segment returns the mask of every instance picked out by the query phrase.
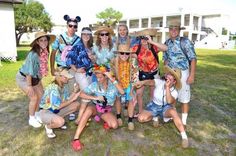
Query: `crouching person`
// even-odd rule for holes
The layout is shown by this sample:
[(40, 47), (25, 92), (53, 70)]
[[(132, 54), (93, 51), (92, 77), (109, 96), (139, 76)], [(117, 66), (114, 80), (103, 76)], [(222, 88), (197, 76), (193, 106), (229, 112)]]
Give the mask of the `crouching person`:
[(83, 144), (81, 143), (79, 139), (82, 132), (85, 127), (87, 122), (91, 116), (95, 116), (96, 115), (97, 120), (100, 120), (100, 117), (104, 122), (103, 128), (108, 129), (110, 128), (115, 129), (118, 127), (118, 123), (117, 118), (113, 115), (111, 111), (112, 107), (114, 104), (116, 97), (119, 91), (119, 93), (124, 94), (124, 92), (122, 88), (114, 78), (110, 74), (105, 66), (95, 66), (94, 68), (94, 72), (96, 76), (98, 82), (94, 82), (84, 89), (82, 92), (93, 95), (101, 97), (103, 97), (101, 100), (97, 101), (93, 101), (93, 105), (88, 105), (85, 110), (85, 111), (80, 120), (75, 134), (74, 139), (71, 144), (73, 149), (77, 151), (81, 150), (83, 148)]
[(45, 124), (46, 133), (48, 137), (48, 138), (52, 138), (56, 137), (52, 129), (57, 128), (66, 129), (64, 117), (69, 114), (74, 112), (78, 110), (79, 103), (77, 102), (77, 98), (79, 97), (87, 99), (91, 99), (98, 100), (100, 99), (92, 96), (90, 96), (86, 95), (80, 92), (77, 93), (79, 87), (74, 87), (74, 91), (70, 96), (69, 94), (69, 90), (68, 83), (69, 79), (73, 78), (73, 76), (72, 75), (68, 73), (67, 69), (61, 69), (61, 71), (57, 72), (56, 73), (55, 79), (46, 89), (40, 103), (40, 108), (39, 115), (42, 123)]
[(180, 131), (182, 138), (182, 147), (186, 149), (189, 145), (187, 136), (185, 131), (184, 126), (175, 108), (176, 98), (177, 100), (178, 93), (176, 89), (180, 89), (181, 87), (181, 71), (178, 69), (174, 70), (167, 66), (166, 67), (165, 65), (164, 70), (165, 75), (163, 80), (161, 79), (148, 80), (140, 81), (136, 83), (136, 87), (140, 87), (143, 85), (148, 85), (155, 86), (153, 98), (153, 99), (147, 106), (145, 111), (144, 109), (138, 117), (139, 122), (147, 122), (153, 119), (154, 121), (154, 125), (157, 126), (158, 122), (158, 116), (164, 119), (164, 122), (168, 122), (171, 119), (173, 119), (174, 123), (179, 131)]

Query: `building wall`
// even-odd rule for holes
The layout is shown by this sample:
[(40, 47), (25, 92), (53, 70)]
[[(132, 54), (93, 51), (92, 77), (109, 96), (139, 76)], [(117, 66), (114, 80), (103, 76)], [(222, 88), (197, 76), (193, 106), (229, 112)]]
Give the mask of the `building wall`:
[(1, 23), (0, 28), (0, 44), (1, 42), (0, 51), (0, 57), (3, 58), (15, 61), (16, 60), (17, 52), (16, 46), (15, 29), (14, 14), (13, 5), (10, 3), (1, 3), (0, 1), (0, 19)]

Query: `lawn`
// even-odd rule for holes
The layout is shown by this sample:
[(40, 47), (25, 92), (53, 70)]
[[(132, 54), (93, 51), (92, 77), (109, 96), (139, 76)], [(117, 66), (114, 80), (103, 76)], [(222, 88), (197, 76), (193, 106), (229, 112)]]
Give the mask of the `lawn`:
[[(106, 155), (115, 156), (146, 156), (163, 155), (206, 156), (226, 155), (232, 156), (236, 156), (236, 93), (236, 51), (218, 50), (211, 50), (197, 49), (198, 60), (196, 78), (194, 85), (192, 87), (192, 95), (190, 115), (188, 121), (187, 132), (190, 142), (190, 148), (186, 149), (181, 149), (181, 138), (173, 123), (163, 124), (159, 128), (154, 128), (151, 123), (141, 124), (135, 121), (135, 131), (131, 132), (127, 130), (127, 123), (122, 127), (116, 130), (111, 130), (107, 131), (103, 130), (102, 125), (91, 121), (89, 125), (81, 136), (81, 141), (85, 144), (85, 148), (80, 152), (74, 152), (70, 146), (70, 141), (72, 140), (76, 127), (74, 123), (67, 120), (68, 130), (55, 130), (57, 137), (51, 140), (46, 137), (44, 128), (34, 129), (28, 126), (27, 122), (28, 114), (28, 101), (26, 97), (18, 88), (15, 83), (15, 74), (22, 64), (28, 50), (27, 48), (22, 48), (17, 50), (19, 57), (17, 63), (6, 62), (2, 62), (3, 66), (0, 69), (0, 150), (0, 155), (65, 155), (102, 156)], [(51, 76), (44, 81), (45, 85), (50, 81)], [(144, 97), (146, 102), (148, 99), (147, 93)], [(176, 110), (180, 111), (179, 104)]]

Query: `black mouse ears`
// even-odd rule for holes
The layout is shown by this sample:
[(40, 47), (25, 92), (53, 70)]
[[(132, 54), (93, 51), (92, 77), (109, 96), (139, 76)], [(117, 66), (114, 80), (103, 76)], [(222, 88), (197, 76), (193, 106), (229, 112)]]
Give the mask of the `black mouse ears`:
[(64, 15), (64, 20), (68, 22), (66, 23), (73, 22), (77, 23), (81, 21), (81, 20), (80, 16), (76, 16), (75, 18), (70, 18), (69, 15)]

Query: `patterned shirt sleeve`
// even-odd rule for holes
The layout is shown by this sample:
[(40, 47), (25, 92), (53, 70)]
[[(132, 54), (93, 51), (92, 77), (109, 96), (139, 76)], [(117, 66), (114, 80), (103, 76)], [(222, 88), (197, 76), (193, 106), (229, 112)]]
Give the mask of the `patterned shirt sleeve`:
[(60, 43), (59, 42), (60, 36), (57, 36), (54, 42), (51, 44), (52, 50), (58, 50), (59, 49), (59, 45)]
[(186, 50), (186, 53), (188, 57), (189, 61), (194, 60), (195, 59), (196, 61), (196, 55), (195, 51), (194, 46), (190, 40), (186, 38), (186, 39), (183, 40), (184, 44), (181, 45), (183, 45), (183, 49)]

